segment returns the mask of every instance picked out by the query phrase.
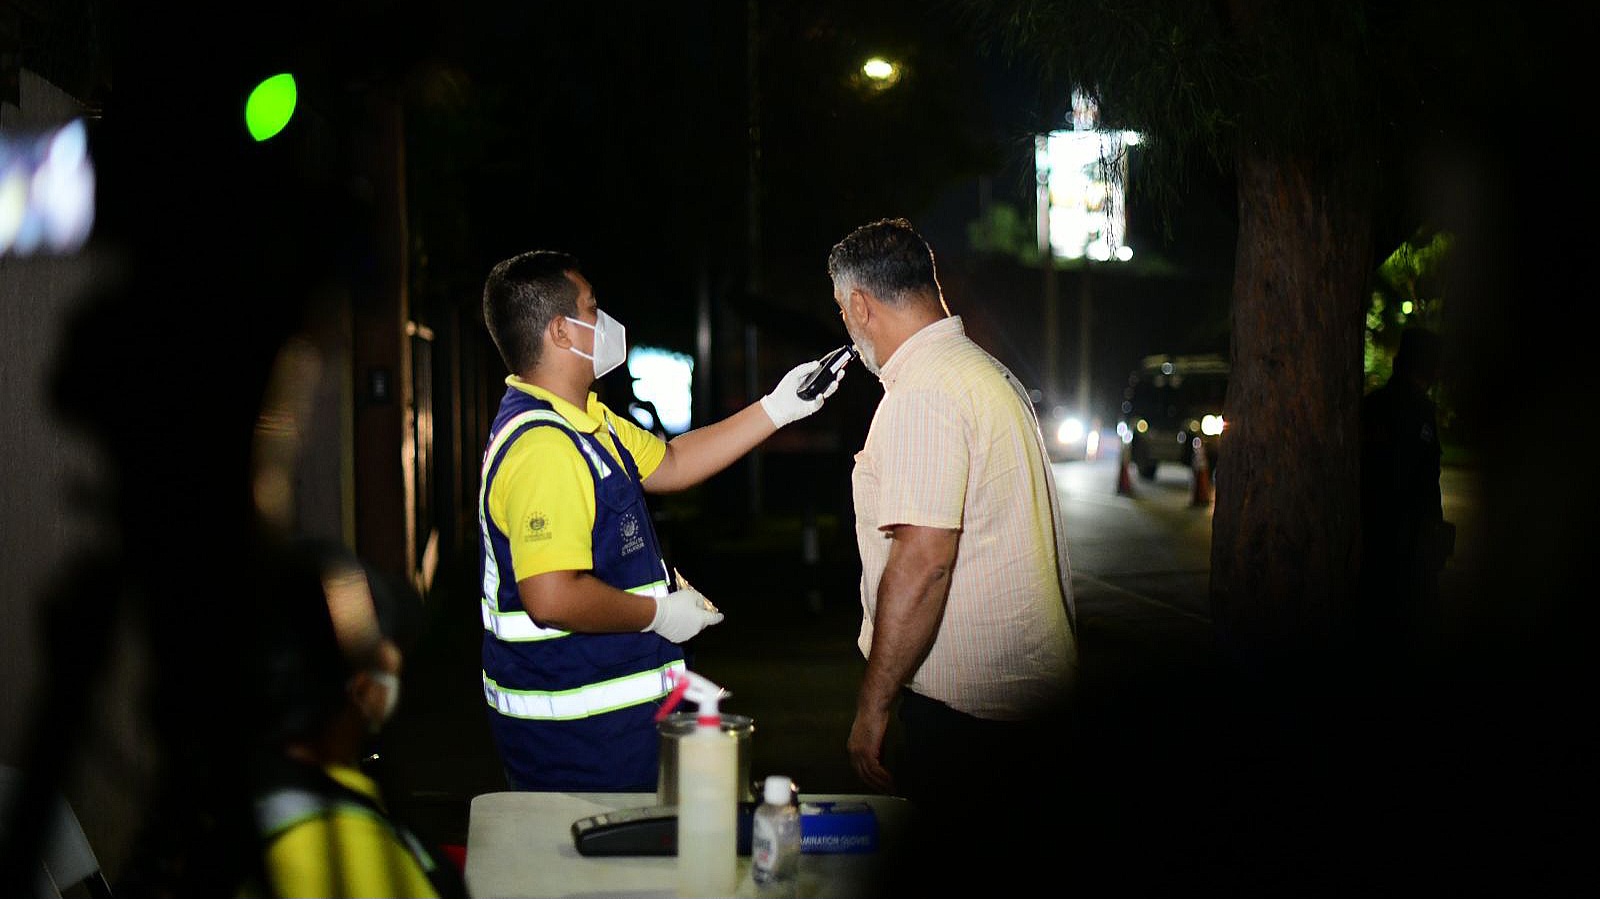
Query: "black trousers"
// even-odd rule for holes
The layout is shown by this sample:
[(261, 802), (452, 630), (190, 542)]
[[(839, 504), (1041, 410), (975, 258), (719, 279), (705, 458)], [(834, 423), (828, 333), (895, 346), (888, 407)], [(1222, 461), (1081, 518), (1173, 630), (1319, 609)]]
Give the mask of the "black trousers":
[(1000, 721), (976, 717), (910, 690), (902, 688), (898, 713), (903, 737), (894, 774), (899, 792), (917, 805), (936, 806), (955, 801), (983, 801), (996, 791), (1039, 786), (1049, 772), (1044, 768), (1051, 754), (1050, 734), (1042, 721)]
[(909, 690), (901, 690), (898, 716), (903, 738), (892, 767), (897, 790), (913, 807), (912, 849), (899, 869), (902, 885), (915, 884), (921, 895), (1024, 895), (1044, 887), (1037, 877), (1039, 859), (1028, 855), (1066, 835), (1052, 828), (1051, 816), (1019, 815), (1019, 809), (1049, 809), (1059, 796), (1052, 787), (1063, 776), (1062, 722), (1050, 717), (1024, 722), (981, 719)]

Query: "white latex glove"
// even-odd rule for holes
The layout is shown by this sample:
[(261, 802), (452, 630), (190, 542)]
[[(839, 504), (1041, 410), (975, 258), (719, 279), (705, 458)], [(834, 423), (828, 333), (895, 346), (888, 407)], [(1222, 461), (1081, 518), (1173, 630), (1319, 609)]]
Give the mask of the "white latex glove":
[(799, 364), (790, 370), (770, 393), (762, 397), (760, 401), (765, 412), (778, 428), (811, 415), (822, 408), (823, 402), (837, 390), (843, 378), (842, 372), (820, 395), (811, 400), (802, 400), (796, 395), (801, 382), (821, 365), (821, 360), (810, 360)]
[(643, 630), (655, 632), (675, 643), (681, 643), (695, 636), (707, 627), (721, 622), (725, 617), (705, 596), (691, 586), (674, 572), (680, 589), (670, 592), (666, 596), (656, 599), (657, 607), (653, 621)]

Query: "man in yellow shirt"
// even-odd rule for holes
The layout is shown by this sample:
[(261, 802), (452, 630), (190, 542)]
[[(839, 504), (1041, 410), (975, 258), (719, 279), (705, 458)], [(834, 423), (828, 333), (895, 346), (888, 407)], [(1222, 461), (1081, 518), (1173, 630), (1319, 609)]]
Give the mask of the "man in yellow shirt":
[(783, 426), (817, 411), (839, 382), (814, 399), (800, 399), (796, 390), (819, 363), (809, 360), (790, 369), (773, 391), (732, 416), (664, 441), (609, 409), (590, 391), (593, 383), (627, 359), (625, 328), (603, 311), (574, 257), (555, 251), (529, 251), (496, 264), (485, 283), (484, 320), (510, 374), (484, 455), (479, 500), (483, 625), (483, 686), (492, 732), (510, 784), (515, 789), (562, 791), (653, 791), (656, 787), (659, 739), (652, 717), (672, 685), (668, 675), (685, 667), (681, 644), (723, 618), (713, 604), (668, 570), (643, 494), (684, 490), (721, 471)]

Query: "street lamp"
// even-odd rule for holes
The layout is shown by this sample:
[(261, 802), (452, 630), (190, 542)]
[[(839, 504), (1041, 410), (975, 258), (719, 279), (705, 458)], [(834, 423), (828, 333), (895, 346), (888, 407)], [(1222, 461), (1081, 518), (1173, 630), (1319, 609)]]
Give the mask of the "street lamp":
[(871, 56), (861, 64), (857, 80), (860, 85), (875, 92), (885, 91), (897, 84), (903, 73), (903, 67), (881, 56)]

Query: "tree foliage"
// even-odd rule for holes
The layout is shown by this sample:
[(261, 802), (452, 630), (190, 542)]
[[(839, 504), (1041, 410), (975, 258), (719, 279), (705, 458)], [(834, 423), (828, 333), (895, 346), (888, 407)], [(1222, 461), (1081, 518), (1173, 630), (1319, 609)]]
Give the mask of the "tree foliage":
[[(1312, 155), (1331, 161), (1353, 153), (1372, 160), (1385, 178), (1402, 174), (1401, 159), (1423, 138), (1449, 139), (1477, 132), (1480, 105), (1512, 97), (1530, 76), (1525, 72), (1491, 72), (1482, 65), (1480, 29), (1454, 5), (1424, 0), (1397, 3), (1351, 2), (1305, 4), (1265, 0), (1201, 3), (1178, 0), (947, 0), (987, 52), (1024, 64), (1036, 74), (1040, 92), (1060, 120), (1075, 87), (1095, 98), (1107, 126), (1137, 129), (1145, 139), (1139, 188), (1163, 213), (1182, 200), (1191, 181), (1202, 171), (1230, 174), (1242, 143), (1262, 152)], [(1422, 215), (1402, 190), (1387, 194), (1395, 206), (1375, 220), (1380, 245), (1392, 246), (1414, 231)], [(1485, 9), (1516, 43), (1519, 17)]]
[(1450, 232), (1418, 233), (1399, 245), (1377, 268), (1367, 313), (1364, 370), (1369, 388), (1387, 380), (1403, 329), (1408, 326), (1421, 326), (1437, 331), (1442, 327), (1448, 291), (1448, 260), (1456, 239)]
[(954, 4), (989, 50), (1022, 62), (1038, 74), (1042, 95), (1060, 111), (1079, 90), (1099, 106), (1102, 126), (1140, 131), (1142, 167), (1136, 188), (1167, 225), (1199, 176), (1219, 173), (1234, 180), (1238, 217), (1230, 324), (1233, 366), (1213, 525), (1211, 601), (1218, 635), (1234, 661), (1257, 672), (1290, 666), (1308, 672), (1335, 643), (1351, 612), (1359, 562), (1356, 446), (1366, 318), (1374, 291), (1416, 287), (1384, 282), (1377, 263), (1410, 235), (1451, 229), (1440, 192), (1423, 190), (1419, 170), (1440, 157), (1439, 144), (1466, 145), (1479, 128), (1472, 105), (1505, 92), (1476, 66), (1479, 39), (1466, 19), (1427, 0), (1306, 4), (1252, 0), (1199, 4), (1177, 0), (970, 0)]

